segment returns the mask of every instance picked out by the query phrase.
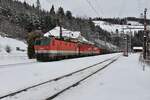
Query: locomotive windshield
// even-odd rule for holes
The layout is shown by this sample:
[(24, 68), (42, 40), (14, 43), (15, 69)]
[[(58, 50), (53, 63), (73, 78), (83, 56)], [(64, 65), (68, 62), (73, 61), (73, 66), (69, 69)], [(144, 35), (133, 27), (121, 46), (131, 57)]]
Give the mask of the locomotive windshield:
[(49, 44), (51, 39), (49, 38), (45, 38), (41, 39), (37, 39), (35, 42), (35, 45), (48, 45)]

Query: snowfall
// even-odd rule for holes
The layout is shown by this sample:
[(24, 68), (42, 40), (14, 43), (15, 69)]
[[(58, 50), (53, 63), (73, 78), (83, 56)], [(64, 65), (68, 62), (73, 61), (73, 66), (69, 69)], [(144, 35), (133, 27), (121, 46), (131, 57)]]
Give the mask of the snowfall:
[[(140, 53), (129, 54), (129, 57), (122, 56), (122, 53), (109, 54), (96, 56), (71, 59), (49, 62), (37, 62), (35, 59), (29, 60), (27, 56), (26, 51), (27, 45), (23, 42), (18, 40), (0, 36), (0, 97), (5, 95), (25, 88), (43, 82), (56, 78), (89, 66), (109, 58), (117, 55), (121, 55), (121, 57), (107, 68), (84, 81), (79, 85), (65, 92), (54, 99), (55, 100), (150, 100), (150, 67), (147, 65), (139, 61)], [(54, 91), (50, 91), (51, 87), (56, 84), (47, 84), (36, 88), (11, 97), (4, 98), (1, 100), (44, 100), (50, 96)], [(11, 48), (11, 52), (7, 53), (5, 49), (7, 45)], [(17, 46), (25, 51), (20, 51), (16, 50)], [(64, 80), (63, 85), (68, 84), (68, 82)], [(61, 84), (59, 87), (55, 87), (57, 91), (59, 91)], [(75, 77), (71, 80), (75, 80), (79, 77)], [(145, 70), (143, 70), (143, 66), (145, 66)]]

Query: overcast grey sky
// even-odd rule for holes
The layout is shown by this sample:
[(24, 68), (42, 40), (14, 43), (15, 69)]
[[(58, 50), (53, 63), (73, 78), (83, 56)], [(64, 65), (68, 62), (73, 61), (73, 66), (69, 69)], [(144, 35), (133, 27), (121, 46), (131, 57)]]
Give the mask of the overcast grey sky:
[[(66, 10), (71, 10), (74, 16), (89, 17), (122, 17), (131, 16), (140, 17), (140, 13), (143, 13), (145, 7), (146, 8), (148, 9), (148, 16), (150, 19), (150, 0), (40, 0), (41, 4), (42, 4), (42, 8), (49, 10), (51, 8), (52, 4), (55, 6), (55, 10), (56, 9), (60, 6), (61, 6)], [(87, 1), (89, 1), (96, 10), (95, 12), (89, 5)], [(37, 1), (35, 0), (24, 0), (30, 3), (34, 3)], [(20, 1), (25, 1), (23, 0), (22, 0)], [(96, 12), (98, 13), (95, 13)]]

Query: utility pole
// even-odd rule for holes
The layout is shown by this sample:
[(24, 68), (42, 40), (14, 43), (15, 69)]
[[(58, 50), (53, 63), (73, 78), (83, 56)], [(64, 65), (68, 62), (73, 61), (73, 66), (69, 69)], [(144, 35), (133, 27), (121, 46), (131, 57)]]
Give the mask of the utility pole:
[(60, 32), (60, 39), (62, 39), (62, 18), (60, 16), (59, 20)]
[(124, 56), (128, 57), (128, 35), (126, 33), (124, 36)]
[(126, 33), (126, 49), (127, 55), (125, 56), (128, 56), (128, 35)]
[(123, 55), (126, 56), (128, 56), (128, 43), (127, 34), (124, 33), (124, 27), (123, 30), (123, 36), (124, 44), (123, 42), (124, 46), (124, 48), (123, 46), (124, 50)]
[(132, 52), (132, 32), (130, 28), (130, 31), (129, 39), (130, 43), (129, 41), (130, 44), (130, 55)]
[(144, 37), (143, 50), (143, 58), (146, 59), (147, 53), (147, 36), (148, 38), (147, 33), (147, 25), (146, 21), (147, 9), (145, 7), (144, 14), (144, 35), (143, 39)]
[(62, 40), (62, 27), (60, 23), (60, 37)]

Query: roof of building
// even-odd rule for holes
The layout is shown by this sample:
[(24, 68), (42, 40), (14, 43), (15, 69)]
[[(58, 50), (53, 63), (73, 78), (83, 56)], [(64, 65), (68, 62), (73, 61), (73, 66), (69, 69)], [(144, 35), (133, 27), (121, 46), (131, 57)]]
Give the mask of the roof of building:
[(134, 51), (136, 49), (141, 50), (144, 48), (142, 47), (133, 47)]

